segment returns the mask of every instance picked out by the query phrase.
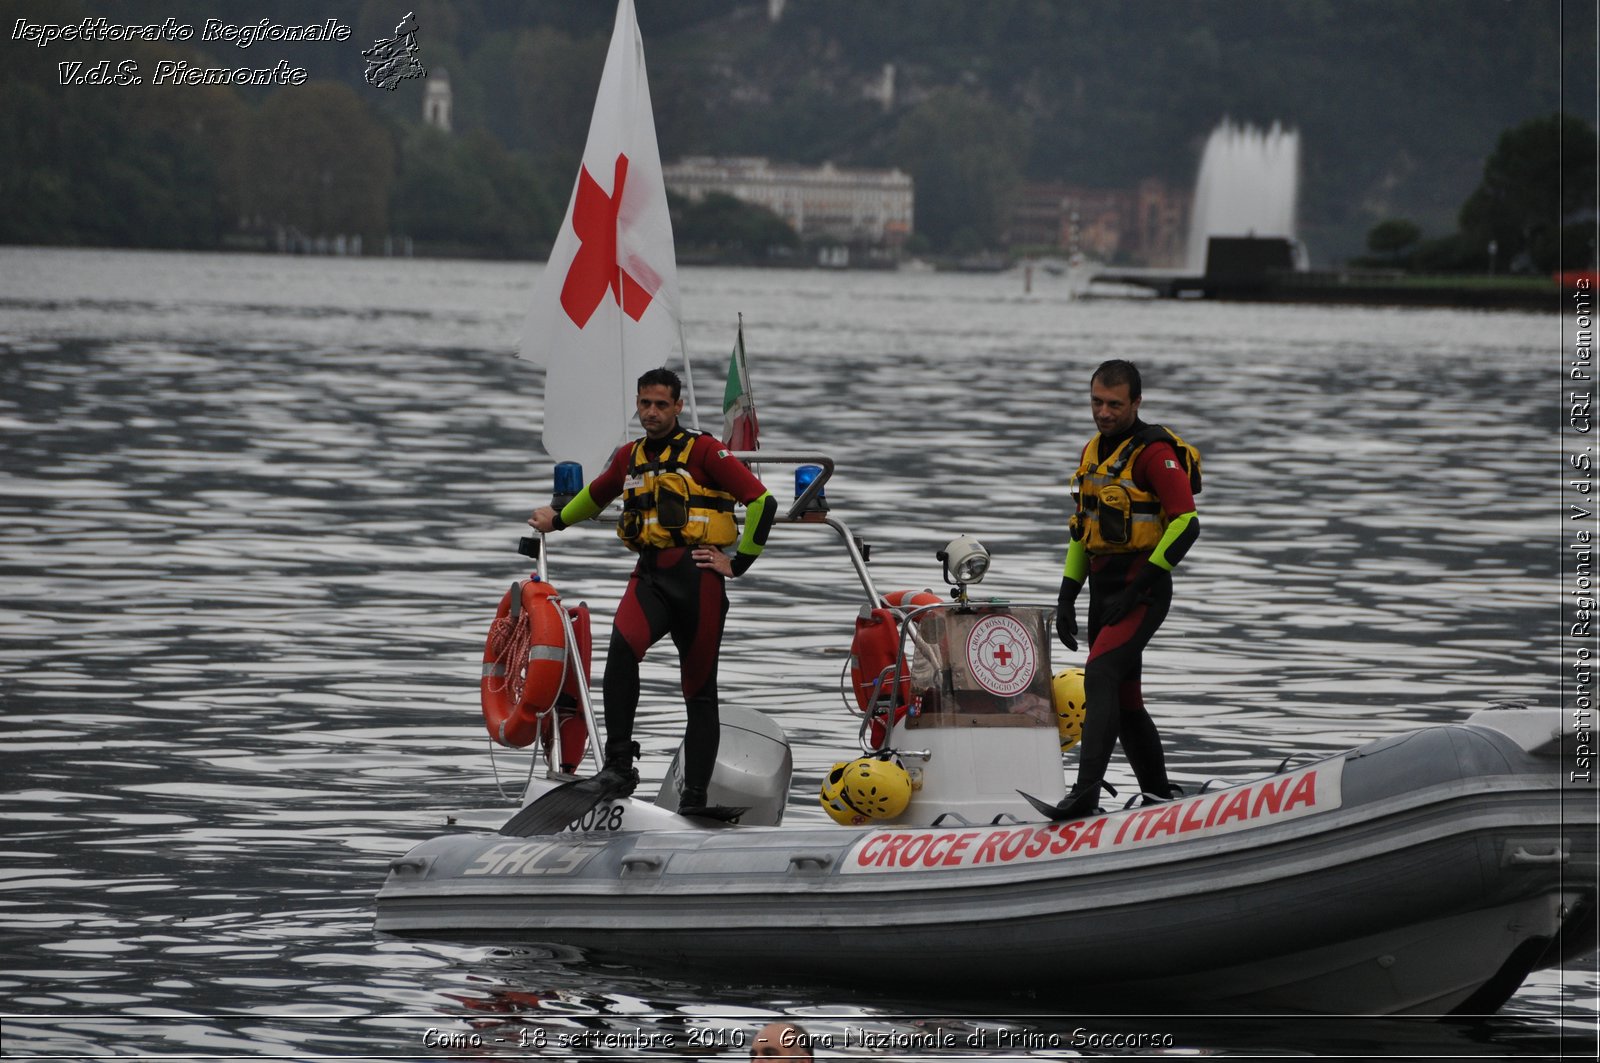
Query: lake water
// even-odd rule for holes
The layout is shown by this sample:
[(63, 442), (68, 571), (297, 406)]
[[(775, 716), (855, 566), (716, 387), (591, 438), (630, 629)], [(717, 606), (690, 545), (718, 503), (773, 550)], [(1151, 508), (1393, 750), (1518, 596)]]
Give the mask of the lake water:
[[(940, 1055), (1144, 1054), (1149, 1048), (1083, 1047), (1076, 1034), (1170, 1033), (1169, 1054), (1592, 1055), (1600, 1027), (1595, 962), (1535, 975), (1492, 1021), (1469, 1024), (1342, 1018), (1181, 1017), (1061, 1015), (1050, 987), (1008, 995), (954, 985), (945, 997), (696, 981), (534, 950), (410, 942), (373, 933), (373, 898), (391, 859), (467, 811), (512, 808), (529, 759), (488, 747), (476, 693), (483, 637), (501, 591), (528, 566), (513, 545), (551, 485), (541, 445), (541, 374), (511, 357), (536, 265), (0, 249), (0, 675), (5, 843), (0, 873), (0, 1004), (7, 1057), (513, 1058), (545, 1054), (625, 1055), (604, 1036), (659, 1035), (645, 1055), (745, 1058), (749, 1031), (784, 1014), (837, 1041), (827, 1055), (877, 1055), (851, 1032), (1004, 1031), (1014, 1051), (948, 1049)], [(1558, 704), (1560, 511), (1551, 432), (1561, 420), (1561, 322), (1515, 313), (1078, 300), (1049, 276), (885, 274), (689, 269), (680, 275), (699, 390), (713, 428), (737, 312), (742, 312), (766, 448), (820, 448), (838, 458), (830, 503), (870, 544), (879, 589), (939, 584), (935, 549), (961, 531), (979, 536), (995, 554), (986, 594), (1050, 600), (1060, 576), (1067, 473), (1089, 431), (1087, 375), (1104, 357), (1131, 357), (1145, 370), (1145, 418), (1171, 424), (1205, 453), (1204, 533), (1181, 571), (1175, 609), (1147, 659), (1146, 689), (1179, 781), (1232, 780), (1503, 701)], [(834, 546), (809, 529), (780, 528), (750, 576), (730, 586), (733, 608), (722, 668), (723, 698), (773, 715), (795, 744), (792, 817), (815, 816), (820, 775), (852, 751), (856, 726), (838, 691), (860, 589)], [(590, 601), (604, 630), (629, 564), (607, 530), (591, 526), (553, 539), (550, 574), (568, 599)], [(641, 727), (647, 787), (663, 773), (682, 726), (672, 653), (662, 645), (646, 665)]]

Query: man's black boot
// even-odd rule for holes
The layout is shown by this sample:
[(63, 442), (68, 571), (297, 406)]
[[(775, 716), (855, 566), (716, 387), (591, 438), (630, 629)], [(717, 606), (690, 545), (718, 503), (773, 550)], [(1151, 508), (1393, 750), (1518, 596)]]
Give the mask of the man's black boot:
[(678, 814), (684, 816), (718, 820), (726, 822), (734, 821), (747, 810), (747, 808), (707, 804), (707, 792), (705, 788), (694, 788), (686, 787), (680, 791), (680, 799)]
[(1098, 803), (1102, 782), (1098, 780), (1088, 784), (1080, 783), (1074, 784), (1063, 799), (1056, 806), (1058, 821), (1081, 819), (1099, 812)]
[(606, 758), (602, 769), (594, 778), (617, 797), (627, 797), (633, 793), (639, 782), (639, 773), (632, 763), (642, 754), (638, 743), (625, 740), (619, 741), (611, 739), (606, 742)]
[(687, 815), (698, 814), (706, 808), (707, 798), (707, 790), (702, 787), (686, 787), (680, 789), (679, 802), (679, 814)]

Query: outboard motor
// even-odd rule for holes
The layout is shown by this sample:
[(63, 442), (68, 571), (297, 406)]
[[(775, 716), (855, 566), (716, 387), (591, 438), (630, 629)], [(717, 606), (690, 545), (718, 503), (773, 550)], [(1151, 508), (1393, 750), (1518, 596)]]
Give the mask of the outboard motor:
[[(724, 706), (719, 709), (720, 729), (717, 759), (708, 788), (708, 803), (748, 809), (738, 820), (741, 825), (776, 826), (782, 823), (792, 771), (792, 754), (783, 729), (760, 712), (740, 707)], [(682, 782), (682, 747), (680, 743), (654, 804), (673, 812), (679, 807)]]

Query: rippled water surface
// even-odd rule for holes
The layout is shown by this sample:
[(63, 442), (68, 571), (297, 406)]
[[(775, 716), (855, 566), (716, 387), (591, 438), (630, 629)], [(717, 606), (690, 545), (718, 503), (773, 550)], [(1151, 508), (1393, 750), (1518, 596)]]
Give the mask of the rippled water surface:
[[(785, 1013), (837, 1039), (832, 1055), (874, 1055), (851, 1031), (957, 1033), (1014, 1055), (1090, 1054), (1072, 1032), (1169, 1032), (1174, 1052), (1515, 1056), (1594, 1051), (1598, 1010), (1593, 966), (1540, 973), (1484, 1025), (1214, 1017), (1075, 1018), (1057, 1013), (1056, 987), (988, 1000), (955, 985), (946, 1000), (820, 988), (709, 983), (587, 963), (580, 956), (383, 938), (372, 931), (373, 899), (389, 860), (458, 817), (510, 808), (527, 758), (502, 750), (491, 756), (477, 708), (477, 663), (494, 603), (526, 566), (512, 550), (527, 512), (549, 494), (537, 372), (511, 358), (536, 266), (0, 249), (0, 1006), (6, 1056), (508, 1056), (621, 1053), (604, 1035), (659, 1037), (642, 1050), (662, 1055), (744, 1058), (749, 1030)], [(840, 462), (828, 492), (836, 513), (871, 543), (879, 588), (937, 584), (934, 551), (954, 533), (982, 538), (996, 556), (986, 592), (1012, 597), (1053, 597), (1064, 543), (1065, 476), (1091, 425), (1086, 376), (1100, 359), (1137, 359), (1146, 374), (1145, 416), (1172, 424), (1205, 452), (1204, 530), (1150, 658), (1145, 685), (1181, 782), (1238, 778), (1501, 701), (1557, 704), (1558, 483), (1550, 427), (1559, 422), (1559, 322), (1521, 314), (1085, 300), (1019, 277), (687, 270), (681, 276), (699, 390), (712, 412), (741, 311), (767, 447), (824, 449)], [(859, 589), (833, 546), (811, 529), (780, 528), (751, 576), (733, 585), (722, 698), (771, 713), (795, 745), (794, 818), (813, 815), (819, 777), (855, 740), (837, 686)], [(551, 572), (567, 598), (589, 601), (605, 624), (629, 564), (602, 528), (555, 540)], [(646, 779), (659, 778), (676, 743), (682, 712), (664, 646), (646, 664)]]

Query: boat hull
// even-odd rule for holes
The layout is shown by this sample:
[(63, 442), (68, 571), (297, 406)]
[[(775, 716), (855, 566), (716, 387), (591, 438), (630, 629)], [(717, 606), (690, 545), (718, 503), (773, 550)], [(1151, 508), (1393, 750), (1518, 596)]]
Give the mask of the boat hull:
[(782, 980), (839, 982), (840, 956), (871, 942), (873, 979), (992, 992), (1036, 991), (1041, 1003), (1080, 1007), (1098, 999), (1167, 1010), (1233, 1008), (1342, 1013), (1493, 1011), (1533, 968), (1593, 946), (1559, 939), (1592, 917), (1596, 882), (1594, 792), (1567, 789), (1558, 758), (1530, 751), (1495, 728), (1448, 725), (1386, 740), (1265, 780), (1080, 823), (851, 829), (794, 827), (571, 833), (529, 840), (471, 833), (432, 839), (396, 863), (379, 897), (378, 929), (392, 933), (565, 944), (600, 958)]

